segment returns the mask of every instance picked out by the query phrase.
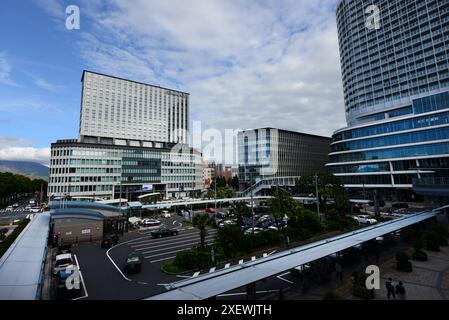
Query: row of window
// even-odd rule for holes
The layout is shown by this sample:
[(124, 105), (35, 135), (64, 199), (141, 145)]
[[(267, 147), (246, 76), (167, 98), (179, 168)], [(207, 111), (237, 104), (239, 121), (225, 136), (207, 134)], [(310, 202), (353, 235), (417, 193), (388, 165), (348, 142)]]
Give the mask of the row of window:
[[(386, 175), (369, 175), (340, 177), (343, 184), (348, 185), (392, 185), (393, 183), (392, 179), (390, 174)], [(413, 183), (413, 179), (416, 178), (416, 175), (410, 174), (397, 174), (393, 176), (394, 184), (399, 185), (410, 185)]]
[(438, 140), (449, 139), (449, 127), (442, 128), (432, 129), (429, 130), (393, 135), (375, 138), (352, 141), (348, 142), (344, 142), (332, 145), (332, 152), (346, 151), (351, 150), (365, 149), (379, 147), (413, 143)]
[(425, 156), (445, 154), (449, 154), (449, 143), (435, 143), (437, 144), (432, 144), (413, 146), (371, 151), (349, 153), (347, 154), (330, 155), (330, 163), (349, 162), (356, 161), (373, 160), (380, 159), (401, 158), (421, 156)]
[(339, 132), (333, 136), (334, 141), (338, 141), (357, 138), (396, 132), (407, 130), (429, 127), (439, 125), (449, 124), (449, 111), (441, 113), (396, 121), (375, 125)]

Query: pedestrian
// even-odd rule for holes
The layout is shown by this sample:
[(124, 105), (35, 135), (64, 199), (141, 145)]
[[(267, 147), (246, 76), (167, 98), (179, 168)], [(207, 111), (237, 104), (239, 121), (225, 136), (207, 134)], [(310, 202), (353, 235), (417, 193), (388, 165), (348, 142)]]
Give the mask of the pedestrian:
[(342, 266), (340, 262), (341, 261), (337, 261), (335, 265), (336, 274), (336, 278), (340, 280), (341, 282), (343, 279), (342, 270)]
[(385, 284), (387, 291), (387, 298), (390, 299), (391, 295), (394, 299), (396, 298), (395, 293), (395, 285), (393, 280), (391, 279), (393, 278), (388, 278), (388, 279)]
[(398, 284), (395, 289), (396, 293), (398, 296), (400, 300), (405, 300), (405, 295), (406, 293), (405, 288), (402, 281), (399, 281)]

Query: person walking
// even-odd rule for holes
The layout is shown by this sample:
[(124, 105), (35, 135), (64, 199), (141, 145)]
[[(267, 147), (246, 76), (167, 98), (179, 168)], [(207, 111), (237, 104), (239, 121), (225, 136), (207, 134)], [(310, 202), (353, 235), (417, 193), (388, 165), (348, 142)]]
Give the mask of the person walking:
[(341, 281), (343, 280), (342, 267), (341, 263), (339, 262), (341, 261), (337, 261), (335, 265), (336, 274), (336, 278), (340, 280)]
[(387, 298), (390, 299), (391, 295), (394, 299), (396, 298), (395, 291), (395, 284), (392, 278), (388, 278), (388, 279), (385, 284), (387, 291)]
[(400, 281), (399, 281), (397, 286), (396, 284), (395, 292), (398, 296), (400, 300), (405, 300), (405, 295), (406, 293), (405, 288), (402, 281)]

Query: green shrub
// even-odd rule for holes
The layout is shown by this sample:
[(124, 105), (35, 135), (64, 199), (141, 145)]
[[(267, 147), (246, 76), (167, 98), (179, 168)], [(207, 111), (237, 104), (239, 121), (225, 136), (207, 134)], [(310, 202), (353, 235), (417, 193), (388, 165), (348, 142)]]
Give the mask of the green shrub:
[(177, 253), (173, 263), (176, 266), (188, 270), (199, 269), (204, 268), (211, 265), (211, 261), (210, 250), (204, 248), (198, 247), (194, 247), (194, 248), (187, 250), (182, 251)]
[(396, 254), (397, 271), (408, 272), (412, 272), (412, 265), (410, 261), (409, 262), (410, 258), (408, 254), (402, 251), (401, 251)]
[(374, 299), (375, 295), (375, 293), (374, 289), (370, 290), (366, 288), (366, 280), (368, 276), (367, 274), (360, 272), (361, 273), (356, 273), (353, 278), (353, 288), (352, 286), (354, 296), (365, 300), (369, 300)]

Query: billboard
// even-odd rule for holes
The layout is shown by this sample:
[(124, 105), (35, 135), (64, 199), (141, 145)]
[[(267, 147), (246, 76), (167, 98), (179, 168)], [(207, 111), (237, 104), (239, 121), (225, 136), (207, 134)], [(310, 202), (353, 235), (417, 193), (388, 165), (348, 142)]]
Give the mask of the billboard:
[(142, 188), (143, 191), (152, 191), (153, 189), (153, 185), (143, 185)]

